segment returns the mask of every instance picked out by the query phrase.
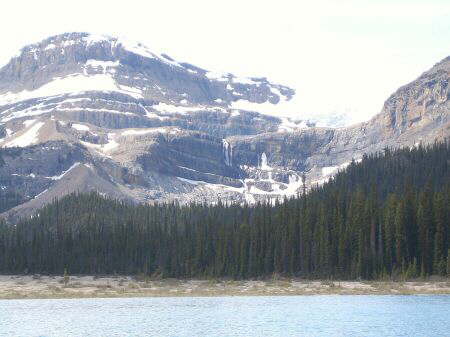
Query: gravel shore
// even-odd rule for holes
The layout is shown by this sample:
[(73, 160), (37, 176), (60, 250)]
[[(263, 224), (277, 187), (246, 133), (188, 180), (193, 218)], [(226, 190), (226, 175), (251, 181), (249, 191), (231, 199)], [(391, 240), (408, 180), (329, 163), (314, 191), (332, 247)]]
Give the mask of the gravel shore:
[(47, 276), (35, 275), (31, 276), (11, 275), (0, 275), (0, 299), (41, 298), (79, 298), (102, 297), (141, 297), (164, 296), (263, 296), (286, 295), (323, 295), (327, 294), (360, 295), (366, 294), (375, 295), (440, 294), (450, 294), (450, 279), (443, 279), (436, 281), (410, 281), (406, 282), (380, 281), (313, 281), (298, 279), (256, 280), (182, 280), (170, 279), (156, 280), (126, 276), (110, 276), (106, 277), (86, 276), (71, 276), (67, 279), (62, 276)]

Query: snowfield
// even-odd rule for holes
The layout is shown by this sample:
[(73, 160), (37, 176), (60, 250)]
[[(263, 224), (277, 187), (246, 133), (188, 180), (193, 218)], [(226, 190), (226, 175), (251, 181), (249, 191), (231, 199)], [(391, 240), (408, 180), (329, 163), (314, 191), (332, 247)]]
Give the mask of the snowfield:
[(34, 124), (27, 130), (21, 135), (17, 137), (11, 141), (6, 143), (3, 147), (24, 147), (36, 144), (38, 141), (39, 132), (40, 128), (44, 125), (44, 122), (38, 122)]

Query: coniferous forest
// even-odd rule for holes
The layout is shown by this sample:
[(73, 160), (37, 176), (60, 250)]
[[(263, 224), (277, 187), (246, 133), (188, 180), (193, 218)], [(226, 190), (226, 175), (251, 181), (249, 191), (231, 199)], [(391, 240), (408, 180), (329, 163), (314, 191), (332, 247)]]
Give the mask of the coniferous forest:
[(450, 274), (449, 242), (450, 238), (450, 176), (449, 172), (450, 154), (449, 143), (445, 142), (426, 147), (395, 150), (387, 149), (380, 153), (365, 156), (360, 163), (353, 162), (326, 184), (314, 188), (308, 193), (277, 202), (273, 205), (265, 203), (252, 206), (218, 203), (214, 205), (196, 204), (181, 206), (176, 204), (136, 205), (105, 198), (96, 193), (69, 195), (43, 208), (33, 217), (16, 224), (0, 223), (0, 273), (39, 273), (62, 274), (66, 268), (71, 274), (136, 274), (141, 273), (163, 277), (190, 278), (218, 277), (247, 278), (265, 277), (276, 274), (309, 278), (370, 279), (401, 276), (408, 278)]

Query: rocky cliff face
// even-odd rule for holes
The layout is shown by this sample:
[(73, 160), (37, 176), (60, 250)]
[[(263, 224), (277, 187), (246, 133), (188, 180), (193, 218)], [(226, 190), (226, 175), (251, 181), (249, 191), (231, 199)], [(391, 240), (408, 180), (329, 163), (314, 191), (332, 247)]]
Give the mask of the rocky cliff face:
[(26, 216), (52, 199), (74, 191), (95, 190), (117, 198), (145, 202), (177, 200), (181, 202), (198, 201), (215, 202), (219, 198), (226, 201), (250, 202), (294, 195), (303, 188), (302, 177), (305, 173), (307, 186), (323, 182), (353, 159), (358, 160), (365, 153), (381, 150), (384, 146), (411, 146), (449, 137), (449, 97), (448, 86), (450, 58), (446, 58), (413, 82), (401, 88), (387, 100), (381, 113), (368, 122), (345, 128), (317, 128), (308, 120), (277, 117), (279, 107), (290, 102), (295, 93), (291, 88), (269, 82), (266, 78), (240, 78), (230, 74), (216, 74), (189, 64), (178, 62), (163, 54), (156, 54), (140, 44), (114, 38), (78, 33), (72, 33), (53, 37), (25, 48), (0, 71), (0, 142), (2, 159), (0, 169), (0, 197), (14, 193), (17, 206), (4, 213), (8, 217)]

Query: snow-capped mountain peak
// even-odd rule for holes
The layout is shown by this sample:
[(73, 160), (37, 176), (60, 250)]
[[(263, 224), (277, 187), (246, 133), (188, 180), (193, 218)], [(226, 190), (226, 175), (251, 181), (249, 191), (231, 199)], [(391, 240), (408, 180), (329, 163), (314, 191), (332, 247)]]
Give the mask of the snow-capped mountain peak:
[(158, 54), (142, 44), (121, 38), (83, 33), (69, 33), (49, 38), (39, 43), (22, 48), (21, 54), (11, 60), (0, 72), (0, 104), (5, 105), (32, 98), (95, 90), (109, 92), (117, 92), (131, 96), (136, 99), (155, 100), (176, 105), (199, 104), (214, 106), (232, 107), (234, 102), (243, 101), (256, 104), (269, 102), (274, 105), (279, 102), (291, 99), (295, 92), (291, 89), (284, 86), (271, 83), (264, 78), (240, 78), (231, 74), (216, 76), (211, 72), (187, 63), (177, 62), (164, 53)]

